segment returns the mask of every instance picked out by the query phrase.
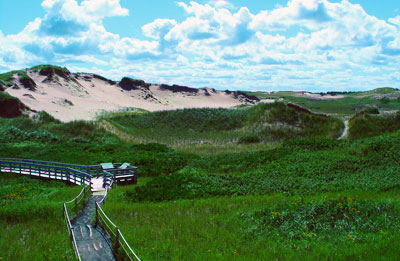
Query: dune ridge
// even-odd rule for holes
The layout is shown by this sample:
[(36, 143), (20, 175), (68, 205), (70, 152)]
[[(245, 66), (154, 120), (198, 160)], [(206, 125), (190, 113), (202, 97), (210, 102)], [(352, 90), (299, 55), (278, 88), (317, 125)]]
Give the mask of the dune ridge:
[(143, 81), (124, 77), (119, 82), (110, 80), (100, 75), (89, 73), (72, 73), (65, 68), (49, 66), (27, 68), (23, 77), (20, 72), (12, 74), (12, 81), (8, 86), (3, 84), (4, 92), (17, 98), (33, 111), (45, 111), (61, 121), (84, 120), (93, 120), (102, 111), (113, 111), (121, 109), (134, 107), (152, 111), (207, 107), (214, 108), (227, 108), (240, 105), (252, 105), (260, 101), (257, 97), (235, 91), (221, 91), (210, 88), (193, 88), (185, 86), (147, 83)]

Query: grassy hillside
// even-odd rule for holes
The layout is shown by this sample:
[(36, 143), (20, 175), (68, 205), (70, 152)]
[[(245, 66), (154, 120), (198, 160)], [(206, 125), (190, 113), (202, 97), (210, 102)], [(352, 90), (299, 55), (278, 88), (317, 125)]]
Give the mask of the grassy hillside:
[[(0, 119), (0, 157), (16, 157), (86, 164), (97, 164), (101, 162), (130, 162), (139, 168), (139, 184), (135, 186), (118, 186), (111, 190), (105, 206), (106, 212), (121, 229), (129, 243), (143, 260), (214, 260), (359, 259), (363, 260), (396, 259), (400, 252), (400, 224), (399, 163), (400, 131), (397, 131), (398, 115), (380, 117), (364, 113), (350, 120), (350, 140), (336, 140), (343, 129), (343, 122), (335, 118), (310, 113), (300, 108), (282, 103), (272, 103), (237, 109), (191, 109), (157, 112), (134, 111), (103, 115), (97, 122), (77, 122), (63, 123), (42, 112), (33, 119), (22, 117), (11, 119)], [(54, 248), (71, 258), (72, 252), (61, 216), (60, 201), (70, 199), (79, 192), (80, 187), (66, 187), (60, 183), (32, 181), (25, 178), (2, 174), (0, 221), (7, 226), (1, 226), (0, 257), (7, 259), (11, 254), (22, 260), (28, 258), (49, 259)], [(40, 239), (45, 230), (38, 231), (39, 224), (45, 224), (52, 232), (46, 242), (51, 242), (51, 248)], [(11, 251), (7, 249), (9, 242), (14, 242)], [(34, 246), (24, 250), (31, 242)], [(21, 233), (27, 236), (19, 240)]]
[(357, 141), (299, 140), (286, 142), (282, 148), (260, 152), (225, 155), (214, 159), (210, 157), (199, 158), (177, 173), (139, 181), (139, 186), (119, 187), (111, 191), (105, 209), (118, 224), (137, 253), (145, 259), (184, 259), (199, 260), (208, 259), (231, 260), (306, 259), (360, 259), (364, 260), (393, 259), (399, 254), (400, 200), (398, 186), (400, 180), (397, 160), (399, 156), (400, 132)]
[(282, 99), (287, 102), (291, 102), (317, 113), (326, 113), (336, 115), (340, 117), (348, 117), (361, 111), (369, 107), (373, 106), (381, 110), (389, 111), (394, 110), (400, 110), (400, 94), (399, 90), (391, 88), (379, 88), (374, 90), (362, 92), (334, 92), (328, 93), (339, 97), (343, 96), (343, 98), (335, 99), (323, 99), (325, 94), (320, 95), (320, 98), (311, 98), (302, 96), (296, 92), (277, 92), (273, 93), (257, 92), (250, 92), (249, 94), (254, 95), (261, 99)]
[(329, 138), (335, 138), (339, 136), (343, 128), (343, 124), (340, 120), (303, 112), (288, 107), (282, 103), (262, 104), (246, 108), (238, 109), (187, 109), (171, 111), (164, 111), (149, 113), (139, 113), (110, 115), (102, 118), (102, 119), (130, 136), (134, 142), (154, 142), (163, 143), (176, 149), (193, 153), (204, 152), (214, 152), (216, 147), (220, 147), (221, 152), (229, 150), (240, 151), (265, 149), (272, 146), (278, 142), (285, 140), (303, 137), (314, 138), (324, 137)]
[(363, 113), (352, 118), (349, 123), (349, 139), (360, 139), (379, 135), (383, 133), (389, 133), (394, 132), (400, 129), (400, 110), (395, 113), (383, 115), (376, 115), (368, 113)]
[(71, 246), (65, 222), (62, 216), (62, 202), (73, 199), (80, 192), (81, 188), (77, 186), (67, 186), (61, 182), (53, 181), (43, 181), (27, 177), (23, 177), (12, 174), (0, 173), (0, 231), (1, 235), (0, 240), (0, 259), (7, 260), (74, 260), (75, 256)]

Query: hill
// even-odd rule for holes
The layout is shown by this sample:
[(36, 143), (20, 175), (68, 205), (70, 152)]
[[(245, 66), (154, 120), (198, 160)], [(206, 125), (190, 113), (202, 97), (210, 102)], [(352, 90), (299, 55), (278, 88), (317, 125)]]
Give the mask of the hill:
[(378, 109), (382, 112), (391, 112), (396, 110), (400, 110), (400, 90), (386, 87), (384, 88), (378, 88), (370, 91), (356, 92), (337, 92), (317, 93), (313, 93), (301, 91), (295, 92), (288, 91), (268, 92), (246, 92), (247, 94), (256, 96), (262, 101), (272, 101), (279, 100), (285, 102), (290, 102), (306, 108), (314, 112), (327, 114), (339, 117), (349, 118), (353, 115), (362, 111), (370, 107), (374, 107)]
[(239, 105), (256, 104), (260, 99), (242, 92), (220, 91), (210, 88), (203, 88), (199, 89), (176, 85), (156, 84), (147, 83), (143, 81), (124, 77), (118, 82), (107, 79), (99, 75), (87, 73), (71, 73), (68, 69), (49, 65), (40, 65), (28, 69), (0, 74), (0, 89), (12, 96), (17, 98), (28, 107), (36, 111), (45, 111), (56, 118), (63, 121), (80, 120), (92, 120), (103, 111), (110, 111), (133, 107), (145, 109), (149, 111), (168, 110), (183, 108), (191, 108), (206, 107), (217, 108), (222, 107), (226, 108)]

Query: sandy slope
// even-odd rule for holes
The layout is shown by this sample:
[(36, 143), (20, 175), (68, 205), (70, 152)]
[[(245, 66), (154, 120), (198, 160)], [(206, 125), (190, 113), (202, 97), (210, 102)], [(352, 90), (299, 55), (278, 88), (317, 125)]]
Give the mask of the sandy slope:
[(63, 77), (56, 75), (52, 77), (39, 75), (38, 72), (29, 71), (28, 75), (33, 79), (36, 84), (35, 90), (30, 90), (21, 85), (17, 78), (15, 81), (17, 88), (10, 88), (6, 90), (9, 94), (18, 98), (26, 105), (32, 109), (38, 111), (44, 110), (58, 119), (63, 121), (82, 120), (90, 120), (95, 118), (97, 114), (103, 111), (112, 111), (128, 107), (134, 107), (152, 111), (182, 108), (209, 107), (230, 107), (242, 104), (250, 103), (241, 97), (235, 97), (234, 93), (221, 92), (210, 89), (200, 89), (196, 92), (175, 92), (163, 89), (158, 85), (152, 85), (148, 87), (140, 87), (129, 90), (124, 90), (116, 83), (95, 77), (91, 74), (72, 74), (68, 77)]

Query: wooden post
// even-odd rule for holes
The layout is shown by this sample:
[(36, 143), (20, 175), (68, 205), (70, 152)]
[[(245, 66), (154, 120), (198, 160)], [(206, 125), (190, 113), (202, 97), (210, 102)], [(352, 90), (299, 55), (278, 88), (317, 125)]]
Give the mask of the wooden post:
[(96, 206), (95, 221), (95, 229), (97, 227), (98, 223), (98, 204), (96, 201), (95, 206)]
[(73, 228), (71, 225), (70, 230), (70, 239), (73, 243), (74, 242), (73, 239)]
[(119, 229), (120, 228), (116, 227), (116, 234), (115, 249), (115, 253), (118, 253), (119, 243), (120, 243), (119, 240)]
[(75, 199), (74, 201), (75, 205), (75, 211), (77, 211), (77, 201), (79, 200)]

